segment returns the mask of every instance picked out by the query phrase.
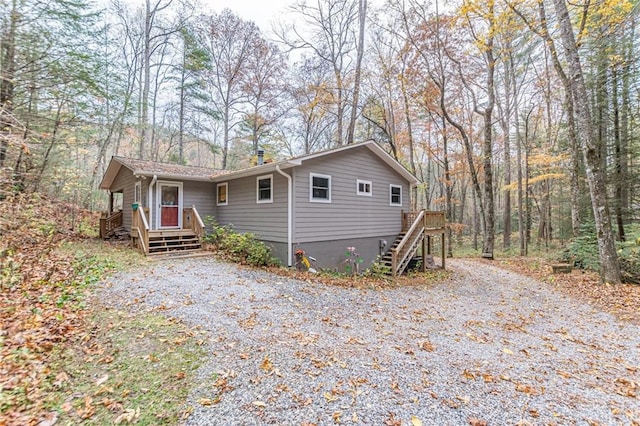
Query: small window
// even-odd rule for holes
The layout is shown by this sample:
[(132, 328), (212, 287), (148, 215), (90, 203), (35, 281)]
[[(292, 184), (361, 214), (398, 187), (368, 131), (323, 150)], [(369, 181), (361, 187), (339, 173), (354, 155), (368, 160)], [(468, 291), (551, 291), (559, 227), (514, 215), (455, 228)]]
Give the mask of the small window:
[(315, 202), (331, 202), (331, 176), (311, 173), (310, 176), (310, 201)]
[(228, 203), (228, 183), (226, 182), (217, 185), (217, 205), (227, 205)]
[(142, 198), (141, 183), (142, 182), (138, 181), (136, 183), (135, 181), (134, 192), (134, 203), (140, 204), (142, 202)]
[(357, 190), (357, 195), (368, 196), (372, 196), (372, 182), (370, 181), (362, 180), (358, 179), (356, 182)]
[(402, 187), (398, 185), (392, 185), (394, 184), (390, 185), (390, 205), (394, 205), (401, 206), (402, 204)]
[(257, 178), (257, 203), (268, 203), (273, 202), (272, 196), (273, 184), (273, 175), (267, 175), (265, 176), (261, 176)]

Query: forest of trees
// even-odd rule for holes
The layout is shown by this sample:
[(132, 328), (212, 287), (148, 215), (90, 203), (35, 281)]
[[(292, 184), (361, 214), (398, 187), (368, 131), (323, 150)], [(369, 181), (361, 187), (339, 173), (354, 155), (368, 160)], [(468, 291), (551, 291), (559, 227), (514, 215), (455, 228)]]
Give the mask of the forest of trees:
[(498, 248), (526, 255), (530, 244), (545, 247), (587, 233), (596, 234), (602, 278), (610, 283), (621, 281), (615, 242), (627, 240), (639, 206), (640, 92), (640, 39), (636, 26), (640, 11), (637, 0), (462, 0), (455, 2), (409, 0), (370, 4), (365, 0), (294, 0), (268, 33), (229, 10), (207, 10), (195, 0), (149, 0), (94, 3), (87, 0), (1, 0), (0, 11), (0, 199), (17, 192), (34, 192), (61, 198), (93, 210), (102, 208), (106, 196), (96, 189), (111, 155), (228, 169), (247, 167), (260, 146), (272, 158), (285, 158), (372, 138), (423, 181), (413, 197), (417, 207), (447, 211), (449, 252), (458, 244), (468, 244), (490, 259)]

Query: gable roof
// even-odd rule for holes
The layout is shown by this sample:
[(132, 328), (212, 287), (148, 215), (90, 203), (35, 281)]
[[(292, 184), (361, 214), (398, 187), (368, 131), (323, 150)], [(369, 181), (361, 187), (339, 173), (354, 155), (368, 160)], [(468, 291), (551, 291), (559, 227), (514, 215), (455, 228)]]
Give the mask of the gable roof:
[(219, 170), (201, 167), (188, 166), (113, 156), (101, 182), (99, 188), (104, 189), (110, 189), (113, 181), (122, 167), (129, 169), (134, 175), (149, 177), (156, 176), (162, 179), (172, 179), (190, 181), (196, 181), (217, 182), (273, 172), (278, 169), (283, 170), (302, 165), (305, 161), (363, 147), (368, 149), (391, 168), (413, 185), (421, 182), (374, 141), (370, 140), (364, 142), (346, 145), (336, 148), (257, 166), (235, 171)]
[(220, 173), (211, 178), (217, 182), (273, 172), (278, 169), (283, 170), (302, 165), (302, 163), (309, 160), (363, 147), (367, 148), (391, 168), (413, 185), (421, 182), (401, 164), (391, 156), (378, 144), (372, 140), (364, 142), (346, 145), (336, 148), (296, 157), (289, 159), (226, 173)]
[(211, 181), (213, 176), (223, 172), (215, 169), (201, 167), (189, 166), (167, 163), (113, 156), (109, 164), (99, 187), (102, 189), (110, 189), (113, 181), (122, 167), (129, 169), (134, 175), (139, 176), (151, 177), (155, 175), (159, 178), (184, 180), (193, 181)]

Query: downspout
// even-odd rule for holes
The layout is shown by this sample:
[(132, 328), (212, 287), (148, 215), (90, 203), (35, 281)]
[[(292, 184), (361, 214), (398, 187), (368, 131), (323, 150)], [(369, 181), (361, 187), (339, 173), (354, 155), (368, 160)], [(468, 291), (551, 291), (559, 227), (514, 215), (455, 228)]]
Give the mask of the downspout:
[(149, 215), (149, 219), (148, 217), (150, 229), (154, 229), (153, 224), (153, 222), (151, 218), (154, 210), (152, 200), (152, 188), (155, 184), (157, 180), (157, 176), (158, 175), (154, 174), (152, 180), (149, 184), (148, 189), (148, 197)]
[(293, 209), (292, 200), (293, 196), (292, 191), (292, 178), (290, 175), (285, 173), (280, 169), (280, 165), (276, 165), (276, 171), (287, 179), (288, 197), (288, 225), (287, 248), (287, 256), (288, 266), (291, 267), (293, 263), (292, 258), (293, 218)]

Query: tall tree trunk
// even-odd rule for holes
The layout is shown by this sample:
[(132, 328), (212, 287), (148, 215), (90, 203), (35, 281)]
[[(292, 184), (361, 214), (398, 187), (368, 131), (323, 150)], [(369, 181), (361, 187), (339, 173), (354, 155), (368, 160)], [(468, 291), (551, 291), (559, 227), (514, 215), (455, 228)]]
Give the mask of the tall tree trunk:
[(16, 66), (15, 61), (15, 43), (17, 23), (20, 16), (17, 9), (17, 0), (13, 0), (9, 25), (0, 36), (0, 74), (3, 78), (0, 78), (0, 167), (4, 166), (9, 143), (8, 138), (10, 137), (13, 120), (12, 116), (14, 100), (14, 75)]
[(443, 151), (444, 182), (445, 194), (445, 204), (447, 223), (447, 228), (446, 232), (447, 238), (447, 257), (451, 258), (453, 257), (452, 242), (452, 231), (451, 224), (454, 220), (453, 216), (452, 195), (452, 186), (449, 163), (448, 142), (446, 120), (442, 116)]
[[(505, 106), (503, 116), (501, 120), (504, 140), (504, 186), (510, 185), (511, 181), (511, 123), (513, 116), (513, 109), (512, 107), (515, 102), (515, 89), (515, 75), (515, 67), (513, 63), (512, 46), (509, 41), (506, 46), (508, 51), (508, 57), (505, 61), (505, 77), (504, 81), (505, 87)], [(511, 244), (512, 220), (511, 222), (511, 190), (507, 189), (504, 193), (503, 228), (503, 248), (506, 249), (510, 248)]]
[(588, 96), (572, 25), (565, 0), (553, 0), (562, 40), (570, 71), (570, 87), (575, 107), (577, 122), (577, 132), (584, 158), (587, 178), (589, 186), (597, 234), (601, 277), (607, 283), (621, 283), (621, 275), (610, 220), (610, 211), (606, 193), (604, 173), (601, 169), (600, 149), (595, 142), (593, 136), (592, 124), (588, 101)]
[(184, 164), (184, 133), (185, 113), (186, 95), (185, 91), (186, 77), (186, 59), (187, 54), (186, 49), (186, 42), (183, 48), (183, 52), (181, 72), (180, 79), (180, 89), (179, 112), (179, 124), (178, 147), (178, 156), (180, 164)]
[[(624, 55), (624, 64), (622, 70), (622, 99), (620, 125), (621, 148), (620, 159), (620, 172), (622, 182), (627, 182), (629, 178), (629, 146), (630, 142), (629, 121), (631, 114), (630, 90), (631, 64), (634, 63), (634, 47), (633, 40), (635, 40), (635, 21), (632, 20), (631, 27), (626, 43), (626, 47)], [(627, 185), (622, 185), (621, 198), (621, 205), (623, 217), (623, 223), (627, 224), (630, 210), (630, 192)]]
[(487, 67), (487, 78), (486, 82), (487, 98), (487, 105), (484, 111), (484, 125), (483, 134), (484, 138), (483, 149), (484, 189), (485, 217), (485, 223), (483, 241), (483, 257), (493, 259), (494, 255), (494, 247), (495, 237), (494, 233), (495, 215), (493, 184), (492, 158), (493, 138), (492, 132), (493, 116), (493, 110), (495, 103), (495, 89), (494, 84), (495, 62), (493, 47), (493, 32), (495, 28), (494, 4), (492, 0), (489, 3), (489, 17), (490, 21), (489, 32), (484, 53)]
[(152, 16), (150, 0), (145, 0), (145, 21), (144, 44), (143, 61), (142, 65), (143, 69), (142, 89), (140, 125), (140, 140), (138, 158), (140, 159), (144, 159), (148, 135), (148, 115), (150, 84), (150, 71), (151, 49), (151, 36)]
[(365, 38), (365, 28), (367, 5), (367, 0), (359, 0), (358, 17), (359, 15), (359, 34), (357, 50), (357, 56), (354, 80), (354, 86), (353, 99), (350, 119), (347, 134), (346, 143), (350, 144), (354, 142), (355, 125), (356, 121), (359, 101), (360, 84), (361, 76), (361, 67), (364, 50)]
[(615, 153), (615, 211), (618, 235), (618, 241), (626, 241), (624, 226), (622, 203), (623, 191), (623, 187), (627, 183), (623, 180), (622, 171), (622, 148), (620, 124), (620, 108), (618, 96), (618, 87), (619, 81), (617, 73), (616, 64), (612, 66), (612, 95), (613, 117), (613, 126)]

